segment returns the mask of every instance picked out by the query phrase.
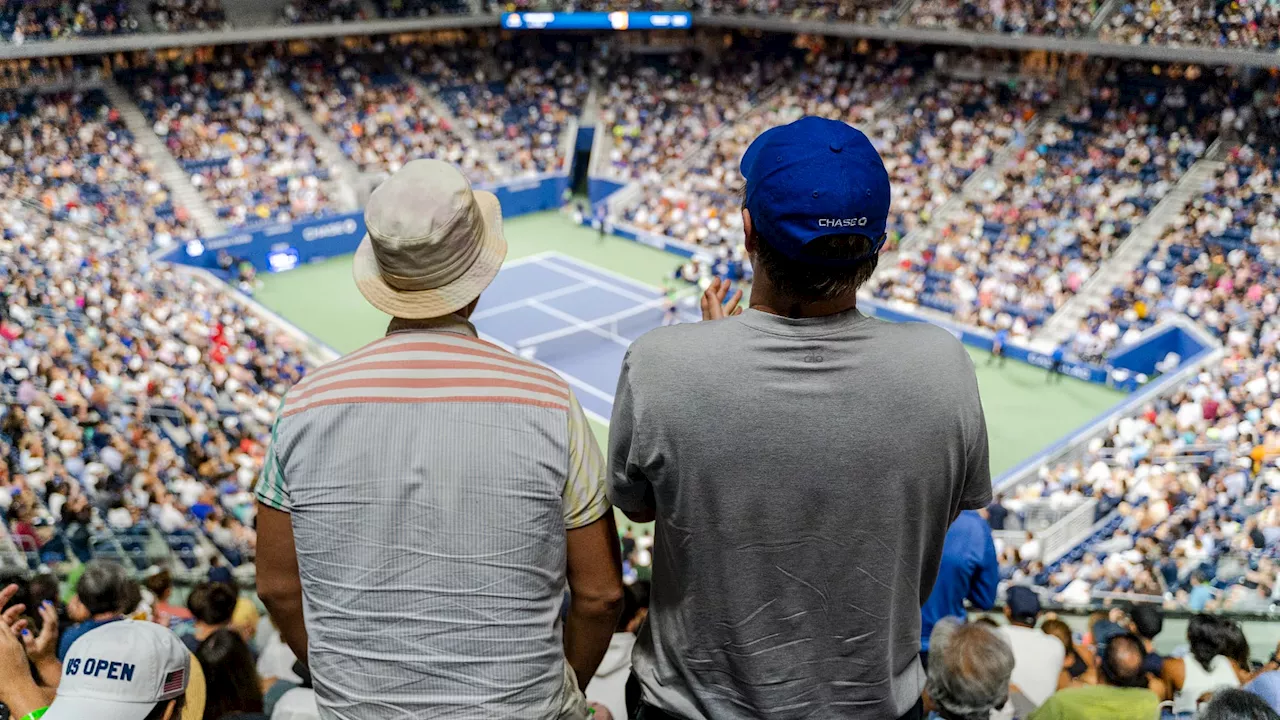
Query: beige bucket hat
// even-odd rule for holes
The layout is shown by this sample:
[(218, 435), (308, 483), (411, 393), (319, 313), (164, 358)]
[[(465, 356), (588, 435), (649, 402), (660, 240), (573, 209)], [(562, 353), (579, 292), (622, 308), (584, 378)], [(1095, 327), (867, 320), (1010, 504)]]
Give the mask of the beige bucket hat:
[(488, 191), (474, 191), (465, 176), (453, 166), (440, 160), (413, 160), (373, 191), (364, 211), (367, 232), (357, 250), (352, 267), (357, 287), (370, 304), (391, 316), (412, 319), (442, 317), (463, 308), (479, 296), (498, 273), (507, 252), (498, 198)]

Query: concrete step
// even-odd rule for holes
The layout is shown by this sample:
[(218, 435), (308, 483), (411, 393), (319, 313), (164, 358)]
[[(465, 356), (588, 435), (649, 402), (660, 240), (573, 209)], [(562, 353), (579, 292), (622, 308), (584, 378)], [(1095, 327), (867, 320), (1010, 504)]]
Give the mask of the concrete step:
[(209, 238), (225, 234), (226, 229), (190, 181), (189, 175), (169, 152), (161, 139), (154, 133), (151, 125), (126, 91), (108, 76), (103, 81), (103, 88), (111, 103), (120, 113), (122, 120), (133, 135), (137, 144), (146, 157), (154, 163), (159, 175), (158, 179), (169, 188), (176, 206), (185, 208), (202, 237)]

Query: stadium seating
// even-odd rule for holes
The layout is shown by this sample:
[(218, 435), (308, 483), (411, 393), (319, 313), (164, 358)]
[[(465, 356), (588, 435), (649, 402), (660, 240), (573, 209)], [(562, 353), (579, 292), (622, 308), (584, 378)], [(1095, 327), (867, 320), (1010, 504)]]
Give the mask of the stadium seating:
[(285, 102), (277, 64), (270, 60), (249, 64), (228, 55), (206, 64), (133, 68), (120, 74), (120, 80), (133, 89), (139, 105), (175, 158), (181, 162), (195, 184), (223, 222), (232, 227), (319, 215), (332, 211), (326, 185), (332, 170), (314, 141), (301, 126)]
[(879, 297), (912, 302), (951, 314), (964, 322), (994, 329), (1008, 328), (1021, 337), (1029, 334), (1059, 308), (1087, 279), (1206, 148), (1205, 140), (1213, 138), (1216, 113), (1212, 94), (1191, 96), (1179, 87), (1166, 92), (1140, 78), (1132, 78), (1116, 86), (1094, 88), (1089, 97), (1061, 117), (1049, 119), (1008, 167), (969, 197), (957, 215), (935, 230), (927, 247), (902, 254), (895, 269), (879, 276), (872, 291)]
[(0, 96), (0, 132), (6, 140), (0, 141), (0, 173), (9, 194), (38, 205), (56, 219), (108, 228), (140, 246), (167, 247), (196, 237), (184, 210), (173, 205), (169, 191), (158, 180), (154, 169), (133, 144), (134, 140), (100, 90), (81, 93), (58, 93), (47, 95), (8, 92)]
[(122, 34), (136, 31), (139, 23), (129, 15), (129, 3), (125, 0), (84, 0), (74, 3), (63, 0), (25, 0), (21, 2), (7, 2), (0, 5), (0, 36), (8, 41), (20, 44), (26, 41), (66, 39), (76, 37)]
[(303, 360), (253, 313), (220, 288), (187, 278), (147, 261), (146, 246), (124, 236), (108, 237), (87, 226), (51, 218), (44, 210), (17, 199), (5, 199), (0, 208), (5, 235), (0, 260), (4, 297), (5, 366), (0, 376), (0, 393), (11, 402), (0, 422), (0, 446), (15, 457), (24, 473), (4, 499), (33, 511), (40, 539), (27, 545), (31, 566), (110, 556), (138, 568), (173, 554), (189, 569), (218, 554), (234, 565), (252, 558), (254, 534), (243, 522), (249, 487), (256, 475), (280, 395), (303, 372)]

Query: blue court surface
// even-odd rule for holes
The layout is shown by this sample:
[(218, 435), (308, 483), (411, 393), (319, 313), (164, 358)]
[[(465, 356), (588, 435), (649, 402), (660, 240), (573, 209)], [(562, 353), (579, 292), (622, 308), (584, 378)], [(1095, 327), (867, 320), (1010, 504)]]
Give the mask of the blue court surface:
[[(621, 364), (627, 347), (638, 337), (663, 323), (666, 307), (663, 290), (551, 251), (507, 263), (482, 296), (472, 319), (483, 338), (549, 366), (569, 382), (588, 416), (603, 422), (608, 422)], [(698, 320), (684, 301), (680, 303), (680, 321)]]

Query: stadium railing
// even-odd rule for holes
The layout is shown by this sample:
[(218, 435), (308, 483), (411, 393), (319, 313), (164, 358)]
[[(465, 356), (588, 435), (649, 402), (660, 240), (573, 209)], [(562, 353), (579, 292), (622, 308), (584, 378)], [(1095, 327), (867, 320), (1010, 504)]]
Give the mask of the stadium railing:
[[(1073, 509), (1064, 512), (1060, 518), (1046, 527), (1031, 531), (1041, 545), (1044, 562), (1049, 564), (1070, 552), (1073, 548), (1092, 534), (1095, 526), (1094, 520), (1097, 504), (1096, 499), (1089, 498)], [(1021, 544), (1025, 537), (1027, 530), (1005, 530), (993, 532), (993, 537), (1004, 541), (1006, 545), (1015, 547)]]

